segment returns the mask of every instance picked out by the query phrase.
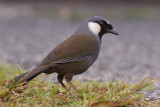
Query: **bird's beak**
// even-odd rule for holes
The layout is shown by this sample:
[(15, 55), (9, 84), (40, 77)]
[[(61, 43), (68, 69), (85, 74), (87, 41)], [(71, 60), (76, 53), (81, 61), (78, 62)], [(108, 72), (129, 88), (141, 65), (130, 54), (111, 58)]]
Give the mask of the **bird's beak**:
[(107, 28), (107, 33), (111, 33), (117, 35), (119, 35), (118, 32), (113, 29), (112, 30), (108, 29)]

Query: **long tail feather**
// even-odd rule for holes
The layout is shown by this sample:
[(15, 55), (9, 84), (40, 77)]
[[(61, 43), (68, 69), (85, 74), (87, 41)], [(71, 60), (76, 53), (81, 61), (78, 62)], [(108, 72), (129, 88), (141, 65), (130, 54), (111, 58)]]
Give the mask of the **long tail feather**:
[(14, 79), (10, 81), (9, 85), (6, 86), (9, 87), (11, 83), (16, 84), (17, 84), (30, 81), (31, 80), (37, 76), (42, 73), (46, 70), (46, 67), (44, 66), (40, 66), (42, 67), (38, 67), (36, 68), (31, 71), (26, 72), (18, 76)]

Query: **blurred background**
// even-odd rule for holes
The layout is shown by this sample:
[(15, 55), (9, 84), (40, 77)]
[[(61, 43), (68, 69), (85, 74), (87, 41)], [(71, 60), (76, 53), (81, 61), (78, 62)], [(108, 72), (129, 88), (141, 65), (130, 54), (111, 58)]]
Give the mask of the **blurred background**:
[[(157, 0), (101, 0), (94, 1), (92, 0), (56, 0), (40, 0), (42, 1), (36, 0), (7, 0), (1, 0), (0, 3), (0, 64), (8, 63), (17, 64), (26, 70), (30, 70), (37, 66), (41, 61), (56, 45), (60, 43), (73, 34), (82, 21), (89, 17), (94, 16), (103, 16), (114, 26), (115, 30), (119, 31), (120, 36), (115, 36), (110, 34), (103, 36), (101, 51), (99, 56), (97, 60), (91, 68), (87, 72), (75, 77), (81, 80), (101, 80), (110, 81), (114, 79), (116, 81), (122, 78), (129, 82), (135, 82), (140, 80), (151, 72), (153, 72), (151, 76), (156, 78), (160, 78), (160, 11), (160, 2)], [(56, 74), (53, 74), (49, 79), (56, 79)]]

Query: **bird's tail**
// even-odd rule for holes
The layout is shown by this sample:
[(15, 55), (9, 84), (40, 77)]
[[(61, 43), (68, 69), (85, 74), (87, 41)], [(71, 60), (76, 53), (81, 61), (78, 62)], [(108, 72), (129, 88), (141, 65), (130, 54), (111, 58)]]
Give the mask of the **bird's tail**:
[(26, 72), (18, 76), (10, 81), (9, 85), (7, 85), (8, 88), (11, 84), (16, 85), (22, 83), (27, 82), (31, 80), (37, 76), (45, 71), (47, 69), (43, 66), (39, 66), (41, 67), (38, 67), (34, 69), (31, 71)]

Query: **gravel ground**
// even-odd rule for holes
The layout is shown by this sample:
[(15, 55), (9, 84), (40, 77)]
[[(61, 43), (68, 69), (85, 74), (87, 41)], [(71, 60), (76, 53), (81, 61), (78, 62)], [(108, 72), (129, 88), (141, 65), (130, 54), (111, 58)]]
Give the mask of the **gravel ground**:
[[(120, 36), (106, 35), (103, 36), (101, 51), (99, 56), (97, 60), (93, 66), (86, 72), (79, 76), (74, 77), (83, 80), (101, 80), (110, 81), (114, 79), (116, 81), (122, 78), (129, 82), (136, 82), (140, 80), (147, 75), (152, 72), (151, 77), (154, 77), (159, 80), (160, 76), (160, 30), (160, 21), (150, 20), (141, 21), (121, 20), (114, 20), (108, 19), (114, 25), (115, 29), (119, 32)], [(5, 13), (1, 11), (6, 7), (1, 5), (0, 8), (0, 62), (7, 62), (19, 64), (26, 69), (30, 70), (36, 66), (55, 46), (70, 36), (74, 32), (81, 22), (77, 21), (72, 22), (68, 21), (57, 20), (50, 18), (39, 17), (35, 17), (29, 7), (23, 7), (23, 10), (16, 10), (20, 8), (6, 8)], [(149, 99), (155, 99), (160, 98), (160, 84), (156, 83), (154, 92), (145, 92)], [(51, 79), (56, 80), (55, 74), (47, 78)]]

